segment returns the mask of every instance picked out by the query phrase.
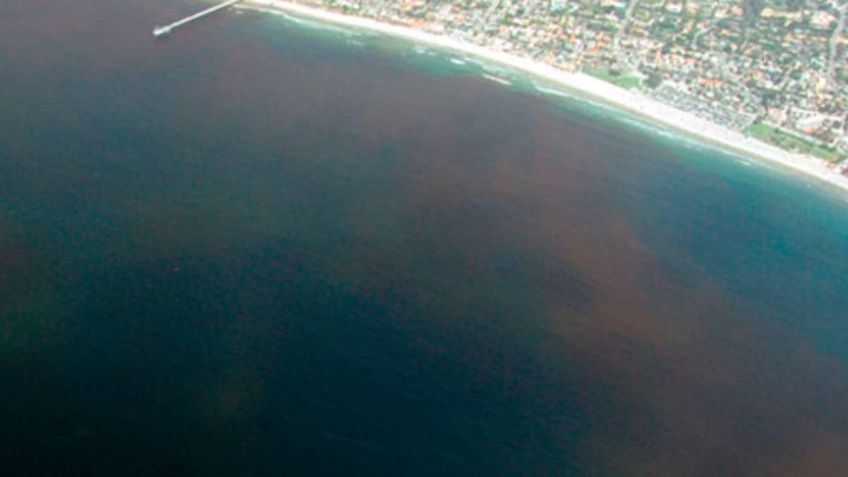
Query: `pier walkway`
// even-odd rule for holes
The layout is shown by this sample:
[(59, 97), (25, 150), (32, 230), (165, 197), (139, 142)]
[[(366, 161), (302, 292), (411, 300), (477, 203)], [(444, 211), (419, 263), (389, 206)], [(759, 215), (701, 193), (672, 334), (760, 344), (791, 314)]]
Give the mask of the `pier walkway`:
[(194, 21), (236, 4), (243, 0), (228, 0), (224, 2), (170, 24), (163, 26), (157, 26), (154, 28), (152, 33), (154, 37), (160, 37), (168, 35), (174, 30), (193, 21)]

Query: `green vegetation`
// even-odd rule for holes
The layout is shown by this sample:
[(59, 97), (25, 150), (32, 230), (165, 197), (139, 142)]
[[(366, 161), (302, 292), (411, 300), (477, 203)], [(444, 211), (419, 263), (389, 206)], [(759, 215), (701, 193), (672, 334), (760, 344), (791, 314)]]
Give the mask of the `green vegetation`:
[(821, 145), (772, 125), (764, 123), (755, 123), (745, 128), (745, 133), (764, 141), (790, 151), (812, 155), (829, 161), (834, 162), (844, 159), (843, 155), (831, 148)]
[(587, 68), (583, 71), (590, 75), (624, 88), (629, 89), (635, 89), (641, 86), (642, 82), (640, 78), (628, 75), (622, 75), (619, 71), (613, 70), (605, 70), (593, 68)]
[(649, 88), (654, 89), (658, 87), (662, 82), (662, 77), (656, 72), (653, 71), (649, 73), (646, 84)]

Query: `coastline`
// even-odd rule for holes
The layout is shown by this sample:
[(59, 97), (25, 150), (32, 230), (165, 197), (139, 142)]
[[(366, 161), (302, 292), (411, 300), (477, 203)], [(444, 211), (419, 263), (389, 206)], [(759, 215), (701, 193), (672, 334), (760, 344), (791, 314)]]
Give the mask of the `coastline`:
[(829, 167), (827, 161), (813, 157), (789, 152), (701, 118), (691, 113), (682, 111), (641, 94), (620, 87), (580, 72), (567, 72), (543, 63), (509, 53), (494, 51), (481, 46), (403, 26), (386, 23), (371, 19), (347, 15), (294, 3), (286, 0), (245, 0), (236, 7), (272, 13), (291, 14), (328, 23), (377, 32), (383, 34), (462, 53), (511, 68), (540, 78), (577, 95), (600, 101), (613, 107), (659, 124), (728, 151), (786, 167), (827, 183), (848, 192), (848, 178)]

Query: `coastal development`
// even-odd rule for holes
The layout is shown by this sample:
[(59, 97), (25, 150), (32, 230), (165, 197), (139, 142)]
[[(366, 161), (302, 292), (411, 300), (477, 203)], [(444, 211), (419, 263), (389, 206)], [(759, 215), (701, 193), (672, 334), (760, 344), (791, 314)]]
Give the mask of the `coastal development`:
[(457, 50), (520, 69), (735, 150), (782, 163), (844, 187), (848, 173), (848, 29), (848, 1), (824, 0), (772, 2), (767, 6), (760, 0), (602, 0), (586, 2), (571, 0), (301, 0), (245, 0), (243, 7), (279, 11), (378, 31)]

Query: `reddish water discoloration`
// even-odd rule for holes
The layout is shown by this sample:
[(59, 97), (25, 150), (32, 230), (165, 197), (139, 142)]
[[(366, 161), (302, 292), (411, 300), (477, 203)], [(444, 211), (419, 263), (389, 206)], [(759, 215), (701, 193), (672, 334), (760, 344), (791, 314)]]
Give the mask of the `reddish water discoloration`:
[[(54, 291), (77, 274), (114, 293), (99, 299), (95, 289), (79, 285), (86, 312), (65, 339), (108, 348), (118, 365), (139, 355), (155, 361), (167, 340), (185, 330), (192, 364), (205, 364), (222, 339), (225, 358), (180, 384), (210, 430), (247, 423), (275, 401), (273, 389), (285, 375), (322, 398), (323, 414), (348, 405), (345, 385), (370, 376), (369, 362), (348, 363), (350, 349), (403, 349), (408, 369), (390, 368), (396, 355), (379, 362), (411, 386), (384, 390), (398, 407), (420, 405), (434, 416), (445, 410), (416, 402), (416, 377), (437, 375), (437, 385), (454, 385), (437, 398), (464, 397), (461, 419), (482, 426), (504, 412), (521, 438), (504, 445), (521, 456), (534, 455), (528, 443), (537, 438), (561, 454), (576, 455), (589, 468), (616, 475), (848, 475), (848, 367), (800, 330), (783, 324), (768, 303), (752, 303), (706, 272), (689, 250), (657, 248), (628, 201), (635, 197), (660, 209), (676, 198), (662, 195), (668, 178), (653, 159), (676, 163), (660, 145), (622, 128), (558, 112), (542, 101), (478, 79), (429, 76), (373, 52), (355, 53), (330, 44), (289, 45), (272, 37), (231, 38), (214, 33), (226, 17), (198, 24), (166, 42), (151, 42), (148, 28), (172, 13), (173, 7), (137, 2), (138, 16), (118, 26), (95, 23), (97, 9), (109, 2), (86, 1), (74, 8), (41, 1), (25, 13), (21, 2), (3, 5), (7, 13), (47, 18), (29, 38), (11, 14), (0, 17), (0, 26), (18, 45), (0, 40), (0, 54), (43, 84), (13, 78), (16, 92), (45, 90), (32, 107), (4, 110), (0, 147), (17, 158), (4, 172), (0, 198), (26, 199), (24, 225), (53, 247), (48, 261), (0, 222), (0, 312), (10, 303), (24, 303), (34, 320), (76, 311)], [(313, 335), (313, 327), (330, 320), (341, 329), (378, 329), (373, 341), (336, 342)], [(180, 394), (156, 379), (168, 363), (157, 369), (111, 370), (117, 376), (150, 373), (148, 391), (159, 407)], [(55, 48), (75, 39), (116, 42), (79, 57), (56, 55)], [(736, 193), (732, 182), (688, 171), (715, 200)], [(80, 89), (48, 73), (57, 67), (76, 80), (104, 90), (101, 102), (84, 103)], [(287, 374), (291, 362), (324, 364), (324, 353), (338, 361), (317, 371), (328, 380)], [(680, 234), (707, 232), (721, 220), (712, 203), (698, 204), (708, 223), (687, 223)], [(57, 146), (88, 151), (71, 167), (53, 153)], [(381, 312), (363, 317), (325, 304), (334, 300)], [(517, 408), (485, 408), (480, 396), (515, 401)], [(122, 340), (116, 349), (97, 339), (105, 328)], [(769, 227), (766, 214), (752, 214), (750, 227)], [(164, 92), (150, 86), (160, 74), (172, 88)], [(450, 425), (434, 426), (433, 435), (454, 437)], [(122, 121), (147, 114), (157, 119), (127, 126)], [(498, 433), (480, 434), (479, 442), (501, 444)], [(188, 296), (193, 299), (171, 317), (168, 309)], [(64, 263), (62, 282), (46, 264)], [(211, 65), (201, 75), (183, 62)], [(0, 104), (22, 104), (0, 90)], [(296, 285), (316, 283), (306, 299)], [(348, 364), (355, 369), (349, 376), (332, 373)], [(68, 8), (67, 16), (46, 14), (54, 8)], [(85, 346), (75, 358), (91, 357)]]

